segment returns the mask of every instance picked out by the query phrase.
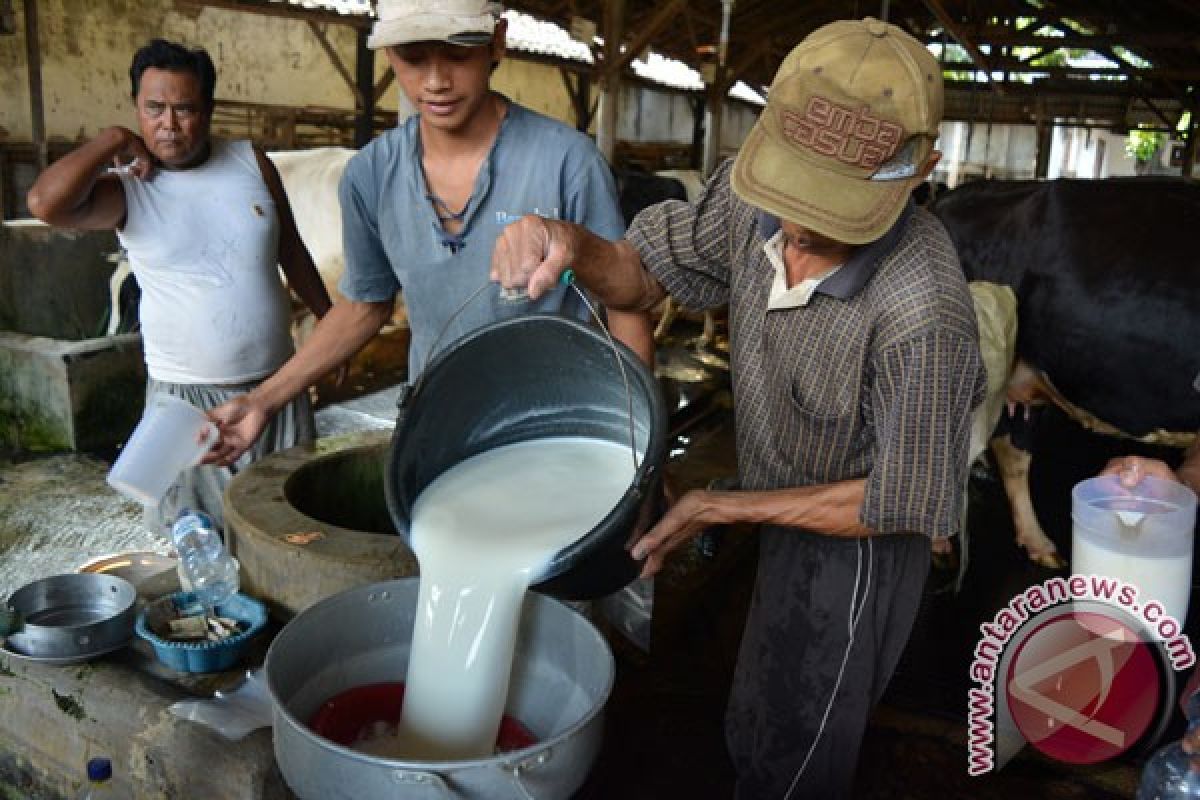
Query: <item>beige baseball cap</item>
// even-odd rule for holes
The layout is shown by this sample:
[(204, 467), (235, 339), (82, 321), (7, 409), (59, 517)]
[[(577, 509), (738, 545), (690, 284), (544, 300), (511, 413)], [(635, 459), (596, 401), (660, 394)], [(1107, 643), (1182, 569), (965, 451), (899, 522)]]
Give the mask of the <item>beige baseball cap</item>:
[(819, 28), (793, 49), (778, 70), (769, 92), (767, 104), (736, 158), (731, 177), (733, 190), (746, 202), (838, 241), (850, 244), (864, 244), (878, 239), (892, 227), (902, 211), (937, 138), (943, 110), (943, 84), (940, 65), (923, 45), (894, 25), (870, 18), (838, 21)]
[(367, 46), (372, 49), (423, 41), (442, 41), (465, 46), (485, 45), (490, 40), (503, 9), (500, 3), (487, 0), (379, 0), (376, 10), (377, 19), (368, 38)]

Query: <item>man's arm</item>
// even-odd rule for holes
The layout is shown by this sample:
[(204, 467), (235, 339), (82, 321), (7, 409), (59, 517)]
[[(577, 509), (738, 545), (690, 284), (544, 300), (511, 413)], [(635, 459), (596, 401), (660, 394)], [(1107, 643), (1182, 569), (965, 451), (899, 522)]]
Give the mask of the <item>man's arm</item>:
[(627, 346), (649, 367), (653, 370), (655, 365), (656, 347), (654, 339), (654, 327), (648, 312), (632, 312), (608, 310), (608, 327), (613, 337)]
[(280, 227), (280, 236), (278, 252), (279, 263), (290, 287), (319, 320), (324, 317), (332, 305), (328, 292), (312, 259), (299, 234), (292, 210), (277, 169), (263, 151), (255, 146), (254, 151), (264, 180), (276, 205)]
[(711, 308), (728, 302), (731, 261), (731, 219), (740, 218), (745, 223), (745, 207), (739, 207), (729, 184), (730, 161), (725, 163), (710, 179), (694, 205), (671, 199), (642, 210), (621, 241), (611, 242), (571, 223), (528, 216), (502, 230), (493, 254), (491, 278), (507, 288), (525, 288), (534, 299), (556, 285), (561, 273), (570, 266), (579, 280), (610, 309), (648, 313), (668, 292), (690, 308)]
[(140, 138), (124, 127), (111, 127), (102, 131), (91, 141), (56, 161), (40, 174), (27, 194), (27, 205), (34, 216), (50, 225), (89, 230), (109, 230), (120, 227), (125, 220), (126, 208), (124, 192), (118, 180), (101, 176), (103, 172), (117, 157), (135, 162), (131, 170), (140, 178), (148, 177), (152, 160)]
[(647, 577), (660, 571), (667, 554), (712, 525), (739, 523), (766, 524), (800, 528), (816, 533), (844, 537), (861, 537), (877, 533), (859, 522), (865, 494), (865, 479), (857, 479), (830, 484), (766, 491), (732, 491), (694, 490), (684, 495), (634, 546), (632, 554), (635, 559), (646, 559), (640, 575)]
[(210, 411), (209, 416), (218, 426), (221, 438), (205, 457), (204, 464), (231, 465), (256, 441), (268, 421), (280, 408), (323, 376), (350, 358), (376, 334), (392, 314), (394, 302), (363, 302), (348, 301), (335, 304), (318, 324), (302, 348), (276, 372), (252, 391)]
[(666, 295), (660, 283), (645, 270), (637, 251), (626, 241), (609, 242), (578, 224), (529, 215), (505, 227), (498, 238), (493, 255), (490, 277), (507, 289), (526, 288), (531, 298), (536, 299), (557, 285), (561, 275), (568, 267), (574, 271), (577, 279), (597, 296), (606, 307), (617, 311), (647, 312)]
[(1176, 472), (1181, 481), (1200, 496), (1200, 433), (1187, 452), (1185, 459)]

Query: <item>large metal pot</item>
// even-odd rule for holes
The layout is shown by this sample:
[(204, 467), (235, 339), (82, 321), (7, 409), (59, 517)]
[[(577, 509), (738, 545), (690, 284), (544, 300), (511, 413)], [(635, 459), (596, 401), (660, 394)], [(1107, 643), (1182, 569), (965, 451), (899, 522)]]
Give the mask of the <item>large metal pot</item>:
[(269, 648), (265, 668), (268, 687), (274, 701), (274, 750), (279, 767), (291, 790), (304, 800), (380, 800), (393, 798), (441, 800), (566, 800), (582, 785), (602, 743), (603, 709), (614, 680), (614, 661), (606, 641), (586, 619), (562, 603), (534, 593), (526, 593), (506, 709), (539, 739), (533, 746), (489, 758), (437, 763), (393, 760), (371, 756), (340, 746), (314, 733), (305, 723), (325, 700), (345, 690), (368, 684), (402, 680), (406, 672), (418, 592), (418, 578), (407, 578), (353, 589), (326, 599), (302, 612), (283, 628)]
[(411, 394), (402, 398), (384, 483), (388, 507), (397, 530), (407, 539), (412, 508), (421, 491), (446, 470), (486, 450), (523, 441), (560, 436), (588, 436), (628, 446), (637, 456), (638, 467), (628, 492), (593, 530), (555, 555), (543, 573), (532, 580), (535, 589), (567, 600), (596, 599), (619, 589), (638, 575), (639, 567), (628, 552), (636, 536), (649, 525), (650, 518), (657, 510), (659, 473), (666, 455), (667, 416), (656, 379), (631, 350), (578, 321), (555, 315), (533, 314), (490, 324), (465, 336), (446, 349), (425, 369)]
[(87, 573), (57, 575), (27, 584), (12, 594), (5, 608), (0, 609), (0, 636), (6, 637), (6, 649), (15, 655), (45, 662), (66, 664), (84, 661), (126, 645), (132, 638), (136, 614), (136, 590), (128, 581), (114, 576)]

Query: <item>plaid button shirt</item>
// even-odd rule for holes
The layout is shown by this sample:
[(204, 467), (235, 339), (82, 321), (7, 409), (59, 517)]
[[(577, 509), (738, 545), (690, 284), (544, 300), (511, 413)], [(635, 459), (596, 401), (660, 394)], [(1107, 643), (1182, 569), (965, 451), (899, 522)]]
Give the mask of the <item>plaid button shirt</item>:
[(770, 234), (763, 231), (762, 214), (731, 192), (728, 161), (715, 173), (695, 207), (673, 200), (647, 209), (636, 218), (626, 235), (645, 265), (679, 303), (697, 309), (729, 304), (739, 479), (744, 490), (763, 490), (825, 484), (861, 477), (867, 482), (860, 523), (881, 533), (910, 532), (942, 537), (957, 533), (966, 478), (970, 412), (982, 400), (986, 386), (972, 301), (953, 246), (941, 223), (922, 209), (909, 208), (889, 233), (875, 243), (858, 249), (840, 270), (821, 284), (806, 307), (767, 310), (774, 270), (762, 246)]

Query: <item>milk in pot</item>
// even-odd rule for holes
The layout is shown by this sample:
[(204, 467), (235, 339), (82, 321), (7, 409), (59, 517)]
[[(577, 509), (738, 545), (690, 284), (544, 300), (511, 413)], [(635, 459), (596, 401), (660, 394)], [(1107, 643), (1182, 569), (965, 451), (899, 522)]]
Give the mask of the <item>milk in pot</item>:
[(611, 512), (631, 485), (635, 470), (629, 446), (586, 437), (555, 437), (517, 443), (486, 451), (448, 469), (421, 492), (412, 510), (411, 541), (420, 565), (420, 588), (401, 721), (397, 735), (359, 743), (356, 748), (378, 755), (425, 761), (439, 761), (491, 757), (505, 704), (524, 592), (558, 551), (587, 534)]

